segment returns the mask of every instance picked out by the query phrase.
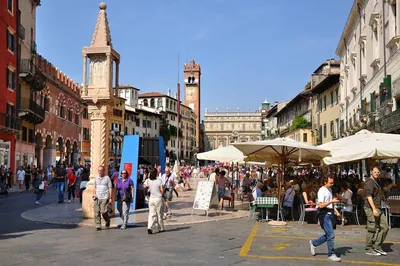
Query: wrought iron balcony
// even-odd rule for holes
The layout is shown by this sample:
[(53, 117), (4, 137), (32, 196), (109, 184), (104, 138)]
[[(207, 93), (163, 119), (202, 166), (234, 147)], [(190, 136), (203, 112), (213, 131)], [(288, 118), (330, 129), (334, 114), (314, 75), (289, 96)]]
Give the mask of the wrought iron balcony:
[(45, 86), (45, 77), (39, 70), (35, 65), (31, 59), (21, 59), (20, 66), (20, 70), (19, 77), (26, 81), (26, 82), (30, 84), (31, 88), (36, 91), (41, 91)]
[(19, 117), (10, 115), (8, 114), (0, 113), (0, 132), (12, 134), (14, 133), (18, 133), (20, 129), (20, 121), (21, 121)]
[(384, 116), (378, 121), (380, 129), (380, 132), (385, 133), (389, 133), (396, 132), (400, 131), (400, 109), (395, 110), (397, 111), (392, 112), (385, 116)]
[(25, 29), (20, 23), (19, 27), (19, 31), (18, 35), (19, 33), (19, 38), (23, 40), (25, 39)]
[(34, 124), (39, 124), (43, 122), (45, 118), (45, 112), (44, 108), (31, 99), (29, 98), (21, 98), (20, 101), (20, 111), (19, 116)]

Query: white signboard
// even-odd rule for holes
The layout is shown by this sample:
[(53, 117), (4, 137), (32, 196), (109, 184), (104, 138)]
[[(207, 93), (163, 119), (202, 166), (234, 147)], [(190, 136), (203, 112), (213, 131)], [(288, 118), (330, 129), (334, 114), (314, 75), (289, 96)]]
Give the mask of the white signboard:
[(215, 184), (215, 182), (211, 181), (199, 181), (197, 187), (196, 193), (193, 205), (193, 209), (201, 210), (205, 210), (205, 211), (209, 210), (212, 205), (218, 205), (217, 192)]

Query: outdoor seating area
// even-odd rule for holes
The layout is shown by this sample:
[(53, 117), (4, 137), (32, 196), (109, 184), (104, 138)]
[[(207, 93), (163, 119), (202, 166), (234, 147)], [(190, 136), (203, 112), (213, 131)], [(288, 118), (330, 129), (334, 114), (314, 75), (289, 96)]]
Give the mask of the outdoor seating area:
[(318, 146), (310, 145), (287, 138), (279, 138), (271, 140), (235, 143), (227, 147), (220, 147), (212, 151), (198, 155), (198, 159), (219, 161), (232, 179), (232, 186), (228, 189), (233, 189), (237, 199), (249, 202), (249, 219), (254, 219), (258, 211), (260, 221), (278, 220), (285, 221), (297, 221), (301, 224), (308, 223), (317, 223), (318, 200), (317, 195), (318, 190), (321, 186), (321, 178), (328, 174), (335, 177), (335, 183), (332, 189), (332, 194), (340, 201), (335, 205), (343, 218), (336, 222), (341, 225), (361, 225), (366, 223), (366, 216), (364, 210), (364, 180), (369, 176), (370, 166), (378, 164), (382, 170), (381, 175), (378, 182), (383, 191), (381, 208), (386, 214), (389, 226), (399, 226), (400, 212), (399, 164), (400, 152), (397, 147), (400, 143), (400, 136), (394, 134), (374, 133), (367, 130), (362, 130), (354, 135)]

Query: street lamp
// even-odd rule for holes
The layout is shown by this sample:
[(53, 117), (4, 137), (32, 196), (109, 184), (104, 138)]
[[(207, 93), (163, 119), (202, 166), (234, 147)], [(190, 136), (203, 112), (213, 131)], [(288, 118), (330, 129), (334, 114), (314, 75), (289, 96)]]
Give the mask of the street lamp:
[(117, 169), (117, 144), (123, 142), (124, 133), (123, 131), (119, 131), (119, 128), (116, 127), (110, 131), (112, 143), (114, 147), (113, 151), (114, 155), (114, 168)]

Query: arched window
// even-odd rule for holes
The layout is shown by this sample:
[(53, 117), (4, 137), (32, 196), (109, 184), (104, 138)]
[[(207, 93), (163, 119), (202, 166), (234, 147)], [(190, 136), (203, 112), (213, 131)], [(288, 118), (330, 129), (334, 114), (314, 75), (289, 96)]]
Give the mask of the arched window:
[(143, 100), (143, 105), (147, 107), (148, 107), (148, 100), (146, 99)]
[(158, 98), (157, 101), (157, 107), (161, 107), (162, 105), (162, 98)]
[(166, 109), (169, 109), (169, 101), (170, 100), (166, 99)]
[(155, 101), (156, 100), (152, 99), (150, 101), (150, 106), (151, 108), (155, 108)]

